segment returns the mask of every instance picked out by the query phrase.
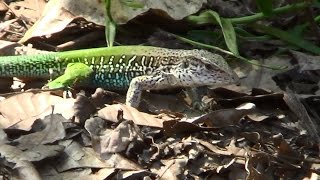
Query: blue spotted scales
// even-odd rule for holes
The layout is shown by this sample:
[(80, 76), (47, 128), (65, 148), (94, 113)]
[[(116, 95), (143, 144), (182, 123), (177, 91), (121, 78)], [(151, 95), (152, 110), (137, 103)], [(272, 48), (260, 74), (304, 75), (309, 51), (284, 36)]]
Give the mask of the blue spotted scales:
[(146, 90), (165, 89), (179, 87), (194, 87), (221, 84), (228, 84), (236, 82), (239, 79), (221, 56), (204, 50), (184, 50), (170, 49), (146, 46), (117, 46), (115, 47), (87, 49), (62, 52), (54, 52), (34, 55), (12, 56), (8, 56), (0, 57), (0, 77), (28, 77), (45, 78), (56, 77), (62, 75), (68, 64), (80, 62), (88, 66), (93, 70), (93, 74), (84, 86), (93, 87), (100, 87), (112, 90), (121, 90), (128, 89), (126, 103), (131, 106), (136, 107), (139, 105), (142, 91)]

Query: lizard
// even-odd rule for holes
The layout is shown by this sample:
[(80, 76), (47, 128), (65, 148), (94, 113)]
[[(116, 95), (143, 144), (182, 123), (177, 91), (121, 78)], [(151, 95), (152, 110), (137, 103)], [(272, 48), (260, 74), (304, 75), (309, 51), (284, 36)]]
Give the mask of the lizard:
[(222, 56), (208, 51), (195, 49), (191, 50), (171, 49), (148, 46), (115, 46), (113, 47), (107, 47), (59, 52), (49, 52), (41, 54), (17, 56), (4, 56), (0, 57), (0, 77), (37, 78), (45, 78), (56, 77), (62, 75), (69, 64), (74, 63), (81, 63), (92, 69), (92, 75), (86, 79), (82, 86), (93, 87), (101, 87), (110, 90), (124, 90), (128, 89), (126, 99), (126, 104), (137, 108), (141, 99), (141, 93), (145, 90), (157, 90), (180, 87), (195, 87), (234, 83), (238, 81), (238, 77), (230, 67)]

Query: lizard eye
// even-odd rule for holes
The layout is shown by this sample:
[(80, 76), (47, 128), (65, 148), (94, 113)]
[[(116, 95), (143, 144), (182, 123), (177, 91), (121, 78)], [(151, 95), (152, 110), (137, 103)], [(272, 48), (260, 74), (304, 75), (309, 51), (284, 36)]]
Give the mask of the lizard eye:
[(210, 64), (206, 64), (204, 65), (207, 70), (213, 70), (213, 66)]

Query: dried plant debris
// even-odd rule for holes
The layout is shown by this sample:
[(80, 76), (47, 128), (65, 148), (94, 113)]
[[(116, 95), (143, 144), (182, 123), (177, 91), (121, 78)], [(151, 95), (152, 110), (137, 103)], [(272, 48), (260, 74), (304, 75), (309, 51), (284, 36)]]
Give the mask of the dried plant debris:
[(71, 98), (67, 99), (60, 98), (62, 97), (52, 95), (48, 92), (26, 92), (22, 93), (14, 94), (6, 99), (0, 102), (0, 114), (1, 112), (0, 121), (0, 126), (4, 128), (8, 128), (24, 130), (30, 130), (33, 123), (36, 119), (44, 117), (52, 113), (61, 113), (64, 117), (68, 119), (72, 117), (74, 113), (72, 107), (75, 100)]
[[(309, 116), (307, 111), (299, 100), (297, 95), (287, 89), (287, 93), (275, 93), (266, 89), (249, 89), (232, 86), (228, 88), (221, 88), (209, 89), (205, 103), (214, 104), (214, 108), (207, 108), (208, 112), (204, 113), (187, 115), (183, 112), (157, 111), (151, 114), (120, 104), (114, 104), (120, 96), (100, 89), (88, 98), (83, 94), (79, 94), (74, 102), (61, 112), (66, 114), (71, 108), (75, 111), (74, 115), (82, 121), (73, 121), (72, 116), (67, 117), (52, 111), (45, 116), (40, 113), (55, 103), (55, 110), (67, 103), (66, 99), (54, 99), (51, 94), (41, 93), (26, 93), (15, 95), (4, 100), (0, 104), (1, 113), (7, 120), (1, 121), (3, 130), (0, 134), (0, 170), (8, 177), (18, 177), (27, 172), (33, 179), (42, 178), (48, 179), (65, 178), (99, 178), (103, 179), (118, 178), (140, 179), (146, 177), (168, 179), (186, 179), (207, 178), (224, 179), (232, 177), (239, 179), (276, 179), (280, 177), (285, 177), (293, 179), (315, 176), (319, 171), (319, 130), (313, 116)], [(7, 106), (13, 106), (20, 111), (14, 113), (7, 110)], [(31, 119), (23, 126), (16, 126), (22, 122), (16, 120)], [(13, 98), (18, 99), (22, 96), (29, 101), (9, 101)], [(41, 108), (37, 106), (35, 102), (42, 102)], [(16, 122), (16, 124), (8, 125), (8, 122)], [(23, 110), (27, 113), (15, 113)]]
[[(9, 177), (18, 177), (25, 172), (30, 174), (33, 179), (42, 178), (48, 179), (65, 178), (77, 178), (81, 177), (102, 179), (117, 178), (140, 179), (146, 177), (168, 179), (186, 179), (207, 178), (224, 179), (232, 177), (239, 179), (275, 179), (284, 176), (291, 179), (315, 176), (319, 171), (319, 148), (317, 139), (318, 135), (311, 120), (306, 121), (306, 111), (302, 111), (301, 104), (292, 94), (273, 93), (264, 89), (252, 89), (251, 93), (245, 91), (234, 91), (230, 89), (217, 88), (210, 90), (209, 96), (215, 96), (216, 107), (221, 107), (204, 114), (191, 117), (163, 110), (162, 114), (152, 115), (121, 104), (104, 105), (98, 100), (105, 96), (111, 104), (114, 100), (107, 98), (111, 95), (101, 90), (86, 100), (78, 100), (77, 110), (91, 108), (81, 124), (76, 123), (56, 114), (52, 114), (34, 121), (21, 134), (21, 128), (5, 127), (1, 134), (0, 159), (0, 170)], [(83, 94), (80, 98), (87, 98)], [(46, 95), (43, 99), (47, 101)]]

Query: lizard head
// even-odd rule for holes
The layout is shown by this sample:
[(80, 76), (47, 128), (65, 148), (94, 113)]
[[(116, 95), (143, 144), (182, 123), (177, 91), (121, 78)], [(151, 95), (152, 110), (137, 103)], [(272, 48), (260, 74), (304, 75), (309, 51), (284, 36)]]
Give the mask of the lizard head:
[(222, 56), (203, 50), (191, 50), (192, 55), (186, 56), (180, 62), (174, 73), (179, 85), (186, 87), (189, 86), (202, 86), (219, 85), (237, 83), (239, 79), (238, 77), (230, 67)]

